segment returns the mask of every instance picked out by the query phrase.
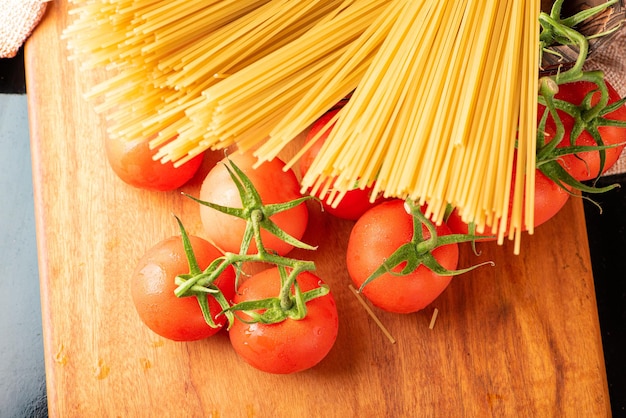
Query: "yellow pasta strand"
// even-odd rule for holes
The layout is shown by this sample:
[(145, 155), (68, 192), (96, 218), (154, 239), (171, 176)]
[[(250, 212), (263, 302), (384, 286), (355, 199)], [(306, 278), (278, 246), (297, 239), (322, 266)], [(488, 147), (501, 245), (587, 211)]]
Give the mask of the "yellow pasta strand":
[[(332, 191), (330, 199), (335, 205), (356, 182), (362, 188), (373, 184), (374, 192), (427, 204), (427, 215), (439, 224), (449, 204), (457, 207), (464, 221), (476, 223), (479, 231), (490, 230), (498, 235), (499, 244), (506, 238), (514, 240), (514, 252), (519, 252), (521, 231), (532, 233), (536, 137), (539, 24), (540, 0), (505, 0), (489, 2), (466, 0), (195, 0), (71, 0), (70, 23), (63, 35), (73, 56), (83, 70), (107, 70), (106, 78), (87, 92), (87, 98), (96, 102), (96, 110), (107, 115), (109, 135), (131, 139), (146, 138), (157, 151), (157, 158), (182, 164), (204, 151), (232, 146), (253, 151), (260, 161), (272, 159), (315, 120), (344, 97), (351, 96), (332, 121), (333, 127), (302, 183), (304, 192)], [(305, 147), (288, 164), (289, 168), (306, 151)]]

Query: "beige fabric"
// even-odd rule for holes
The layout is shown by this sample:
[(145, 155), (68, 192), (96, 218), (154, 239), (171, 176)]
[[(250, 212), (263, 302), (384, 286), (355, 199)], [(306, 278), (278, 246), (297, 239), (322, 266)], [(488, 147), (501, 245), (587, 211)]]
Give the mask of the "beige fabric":
[(42, 18), (49, 0), (0, 0), (0, 58), (10, 58), (16, 55), (22, 45)]
[[(604, 71), (606, 79), (612, 84), (622, 97), (626, 96), (626, 25), (616, 35), (606, 42), (604, 42), (598, 50), (593, 53), (586, 65), (586, 69), (599, 69)], [(626, 173), (626, 149), (618, 161), (612, 168), (607, 171), (606, 175)]]

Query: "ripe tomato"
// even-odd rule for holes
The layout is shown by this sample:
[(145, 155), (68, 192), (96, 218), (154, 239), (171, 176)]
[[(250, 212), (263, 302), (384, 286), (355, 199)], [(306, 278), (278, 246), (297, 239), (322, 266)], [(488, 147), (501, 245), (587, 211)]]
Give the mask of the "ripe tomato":
[[(197, 298), (192, 296), (179, 298), (174, 294), (176, 276), (189, 273), (189, 269), (181, 237), (175, 236), (160, 242), (148, 250), (138, 263), (134, 271), (131, 283), (131, 293), (134, 304), (141, 319), (151, 330), (165, 338), (177, 341), (191, 341), (208, 337), (218, 332), (222, 328), (212, 328), (205, 322)], [(190, 241), (199, 266), (203, 270), (214, 260), (222, 255), (215, 247), (205, 240), (194, 236), (189, 236)], [(227, 300), (231, 300), (234, 294), (235, 271), (230, 265), (214, 282), (222, 291)], [(215, 316), (223, 310), (216, 300), (209, 296), (209, 308), (214, 317), (216, 324), (223, 326), (226, 321), (225, 315)]]
[[(598, 176), (600, 168), (600, 153), (596, 151), (587, 151), (576, 154), (572, 154), (560, 157), (558, 162), (578, 181), (592, 180)], [(597, 88), (596, 84), (586, 81), (581, 81), (559, 85), (559, 92), (554, 98), (579, 106), (588, 94)], [(626, 141), (626, 128), (607, 126), (598, 126), (598, 131), (605, 146), (623, 143)], [(565, 147), (570, 145), (571, 139), (570, 135), (575, 122), (574, 118), (565, 112), (559, 110), (558, 112), (565, 128), (565, 135), (558, 147)], [(625, 145), (605, 149), (605, 163), (603, 173), (616, 163)], [(590, 146), (597, 145), (589, 131), (585, 129), (576, 140), (575, 144), (581, 146)], [(622, 106), (603, 117), (607, 119), (622, 121), (626, 121), (626, 106)], [(553, 118), (549, 115), (545, 128), (547, 141), (555, 136), (556, 128)], [(619, 93), (607, 81), (607, 86), (609, 93), (609, 104), (620, 100)], [(600, 93), (596, 92), (590, 104), (595, 105), (600, 98)], [(543, 115), (545, 107), (539, 105), (538, 119)], [(598, 123), (597, 118), (589, 123)]]
[[(250, 178), (265, 205), (270, 204), (288, 202), (302, 197), (299, 182), (292, 170), (283, 171), (284, 162), (277, 158), (262, 164), (257, 168), (253, 167), (257, 160), (251, 153), (236, 153), (227, 157)], [(246, 225), (244, 220), (201, 205), (200, 212), (206, 238), (213, 242), (225, 252), (239, 253)], [(200, 200), (217, 204), (228, 207), (241, 208), (242, 204), (239, 192), (226, 168), (227, 160), (225, 159), (214, 167), (204, 179), (199, 196)], [(306, 229), (308, 221), (308, 207), (303, 203), (289, 210), (275, 214), (271, 218), (281, 229), (298, 240), (302, 238)], [(261, 234), (263, 243), (267, 250), (272, 250), (280, 255), (285, 255), (294, 247), (262, 229)], [(256, 252), (256, 246), (254, 240), (250, 246), (249, 252)]]
[[(535, 175), (534, 217), (534, 228), (546, 222), (557, 214), (568, 201), (570, 194), (545, 175), (540, 170), (536, 170)], [(461, 218), (457, 210), (454, 210), (445, 222), (454, 234), (468, 234), (468, 226)], [(475, 233), (475, 235), (493, 236), (492, 231), (487, 229), (482, 233)], [(509, 221), (511, 216), (511, 209), (513, 196), (511, 194), (511, 201), (509, 207)], [(491, 237), (483, 240), (495, 240), (496, 238)], [(515, 179), (514, 174), (512, 185)]]
[[(335, 301), (331, 293), (311, 300), (306, 304), (307, 314), (304, 319), (296, 320), (288, 318), (284, 321), (272, 324), (248, 323), (236, 319), (229, 331), (231, 343), (238, 355), (255, 368), (269, 373), (286, 374), (302, 371), (317, 365), (330, 351), (336, 340), (338, 332), (338, 315)], [(234, 298), (233, 303), (276, 297), (279, 293), (281, 281), (278, 268), (270, 268), (254, 275), (245, 281), (239, 288)], [(319, 287), (321, 279), (308, 271), (299, 274), (296, 280), (303, 292)], [(249, 318), (242, 312), (237, 314), (244, 319)]]
[[(391, 200), (380, 204), (366, 212), (355, 224), (350, 234), (347, 251), (347, 264), (349, 275), (358, 289), (374, 271), (401, 246), (412, 241), (413, 233), (413, 216), (406, 212), (403, 200)], [(362, 290), (363, 295), (376, 306), (386, 311), (398, 313), (409, 313), (418, 311), (424, 308), (437, 298), (448, 287), (452, 276), (440, 276), (421, 264), (415, 271), (403, 276), (386, 273), (369, 282)], [(451, 244), (435, 248), (431, 253), (443, 267), (449, 270), (456, 269), (459, 257), (458, 244)], [(435, 228), (438, 236), (451, 234), (451, 230), (443, 224)], [(424, 239), (430, 237), (429, 231), (422, 225)], [(401, 265), (392, 271), (401, 272), (403, 266)]]
[(107, 137), (105, 141), (105, 150), (109, 164), (118, 177), (126, 183), (137, 188), (156, 191), (168, 191), (177, 189), (193, 178), (203, 161), (203, 153), (177, 168), (172, 162), (164, 163), (152, 159), (156, 151), (149, 148), (148, 141), (141, 139), (130, 141), (124, 139)]
[[(325, 211), (341, 219), (356, 220), (366, 211), (381, 201), (380, 197), (373, 202), (369, 201), (372, 191), (372, 187), (365, 187), (364, 189), (356, 188), (347, 192), (335, 208), (327, 202), (328, 195), (324, 196), (316, 196), (321, 199), (322, 205)], [(330, 132), (330, 127), (300, 158), (300, 170), (302, 177), (306, 174), (317, 156)], [(313, 124), (306, 137), (306, 143), (314, 140), (319, 133), (332, 118), (340, 109), (340, 107), (333, 109), (326, 113)]]

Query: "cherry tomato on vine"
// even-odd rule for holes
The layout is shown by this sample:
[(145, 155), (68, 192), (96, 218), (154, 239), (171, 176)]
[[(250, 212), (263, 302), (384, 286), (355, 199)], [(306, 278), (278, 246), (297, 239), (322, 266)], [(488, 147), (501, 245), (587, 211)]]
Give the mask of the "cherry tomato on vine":
[[(555, 216), (565, 205), (570, 197), (570, 193), (558, 185), (539, 170), (536, 169), (535, 176), (534, 215), (534, 228), (546, 222)], [(446, 223), (453, 233), (460, 234), (467, 234), (469, 227), (462, 219), (457, 210), (454, 210), (447, 219)], [(491, 230), (486, 228), (484, 232), (480, 233), (473, 231), (477, 235), (490, 236), (482, 240), (495, 240)], [(511, 191), (511, 200), (509, 206), (509, 214), (508, 218), (510, 221), (513, 196)], [(515, 167), (514, 167), (511, 190), (512, 190), (515, 179)]]
[[(366, 212), (354, 225), (350, 235), (347, 250), (347, 264), (349, 275), (358, 289), (397, 249), (412, 241), (414, 217), (408, 213), (403, 200), (391, 200), (380, 204)], [(424, 265), (420, 265), (412, 272), (405, 275), (399, 275), (404, 265), (393, 268), (393, 274), (388, 272), (374, 279), (363, 287), (362, 294), (376, 306), (386, 311), (398, 313), (409, 313), (421, 310), (435, 300), (449, 286), (452, 276), (438, 275)], [(433, 257), (446, 269), (453, 270), (457, 268), (459, 256), (458, 243), (438, 247), (431, 251)], [(436, 227), (437, 236), (448, 235), (452, 233), (444, 223)], [(428, 229), (422, 224), (422, 232), (425, 239), (431, 237)]]
[[(196, 297), (191, 296), (178, 298), (173, 292), (176, 288), (175, 279), (178, 275), (189, 273), (189, 268), (181, 236), (174, 236), (160, 242), (148, 250), (139, 261), (134, 271), (131, 282), (131, 294), (136, 309), (141, 319), (151, 330), (165, 338), (177, 341), (191, 341), (205, 338), (216, 334), (226, 322), (226, 316), (217, 316), (223, 309), (213, 297), (208, 298), (209, 308), (219, 328), (213, 328), (206, 323)], [(221, 252), (204, 239), (191, 235), (189, 239), (199, 266), (204, 269), (214, 260), (222, 256)], [(235, 271), (230, 265), (214, 282), (228, 300), (233, 298), (235, 284)]]
[[(382, 199), (378, 198), (373, 202), (369, 201), (372, 191), (372, 187), (366, 187), (364, 188), (355, 188), (347, 192), (335, 208), (327, 202), (328, 195), (322, 196), (318, 196), (321, 200), (322, 205), (325, 211), (341, 219), (356, 220), (366, 211), (381, 201)], [(334, 108), (326, 113), (313, 124), (306, 137), (306, 142), (317, 140), (302, 156), (299, 161), (301, 175), (303, 176), (307, 173), (329, 134), (330, 128), (320, 136), (319, 133), (330, 121), (341, 108)], [(318, 135), (320, 139), (315, 139)]]
[(157, 150), (150, 149), (148, 141), (141, 139), (129, 141), (122, 138), (107, 137), (105, 141), (105, 149), (108, 162), (112, 169), (121, 180), (134, 187), (155, 191), (168, 191), (178, 189), (194, 177), (202, 164), (204, 154), (200, 154), (179, 167), (175, 167), (172, 162), (163, 163), (152, 159)]
[[(273, 324), (247, 323), (237, 318), (228, 331), (232, 345), (239, 356), (253, 367), (266, 372), (277, 374), (288, 374), (303, 371), (316, 365), (326, 357), (335, 343), (338, 332), (338, 315), (335, 301), (332, 292), (306, 302), (306, 316), (302, 319), (297, 320), (289, 318)], [(280, 293), (281, 281), (279, 268), (270, 268), (254, 275), (245, 281), (239, 288), (233, 300), (235, 304), (247, 301), (276, 297)], [(311, 272), (302, 272), (297, 276), (296, 280), (302, 292), (318, 288), (323, 281)], [(236, 314), (244, 320), (251, 319), (246, 313), (240, 312)]]
[[(250, 178), (264, 205), (293, 201), (302, 197), (299, 182), (293, 170), (283, 171), (284, 162), (277, 158), (263, 163), (258, 168), (253, 167), (258, 160), (249, 153), (235, 153), (216, 165), (208, 174), (204, 180), (200, 192), (200, 200), (228, 207), (241, 208), (242, 203), (240, 194), (226, 167), (229, 159), (235, 164)], [(244, 220), (201, 205), (200, 212), (206, 238), (213, 242), (225, 252), (239, 253), (246, 225)], [(275, 214), (269, 218), (284, 231), (298, 240), (304, 235), (308, 222), (308, 210), (306, 204), (302, 203), (291, 209)], [(264, 246), (280, 255), (285, 255), (294, 247), (265, 230), (261, 230), (261, 235)], [(256, 244), (252, 241), (249, 251), (256, 252)]]
[[(604, 126), (602, 120), (597, 117), (586, 123), (587, 125), (575, 141), (577, 146), (590, 146), (597, 145), (589, 130), (594, 128), (594, 124), (597, 124), (597, 130), (601, 137), (604, 145), (610, 145), (623, 144), (605, 150), (605, 161), (602, 174), (616, 163), (626, 143), (626, 127)], [(578, 181), (592, 180), (598, 176), (601, 163), (599, 151), (586, 151), (575, 154), (571, 154), (559, 157), (558, 162)], [(559, 91), (554, 98), (580, 107), (588, 94), (597, 89), (597, 84), (587, 81), (580, 81), (559, 85)], [(565, 111), (559, 110), (558, 113), (565, 129), (564, 137), (557, 147), (561, 148), (571, 145), (571, 134), (575, 124), (575, 119)], [(620, 106), (619, 108), (603, 116), (603, 119), (626, 122), (626, 106)], [(553, 118), (549, 116), (545, 125), (546, 142), (556, 135), (556, 126)], [(609, 94), (609, 105), (620, 100), (619, 94), (611, 84), (606, 82)], [(595, 92), (591, 101), (591, 106), (595, 105), (600, 99), (600, 92)], [(543, 105), (539, 105), (538, 119), (541, 119), (545, 108)]]

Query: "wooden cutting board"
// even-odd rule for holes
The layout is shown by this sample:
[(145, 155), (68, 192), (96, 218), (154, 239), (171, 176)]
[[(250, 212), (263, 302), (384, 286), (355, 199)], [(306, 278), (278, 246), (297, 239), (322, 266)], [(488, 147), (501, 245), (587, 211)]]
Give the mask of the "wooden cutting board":
[[(369, 317), (349, 289), (343, 253), (351, 223), (330, 218), (312, 206), (311, 224), (304, 240), (321, 247), (309, 256), (317, 262), (319, 275), (331, 285), (339, 305), (340, 331), (336, 346), (317, 368), (288, 377), (260, 373), (240, 361), (230, 348), (226, 334), (202, 342), (178, 343), (161, 339), (143, 326), (135, 312), (129, 294), (129, 278), (136, 260), (154, 243), (178, 232), (171, 213), (179, 214), (192, 234), (201, 232), (197, 206), (177, 193), (151, 193), (130, 188), (117, 179), (107, 165), (103, 149), (105, 123), (80, 96), (94, 75), (80, 71), (69, 61), (60, 35), (67, 22), (67, 2), (59, 0), (50, 3), (48, 14), (28, 42), (25, 53), (31, 130), (33, 169), (49, 411), (51, 417), (260, 417), (439, 416), (443, 417), (514, 416), (610, 416), (609, 400), (582, 203), (574, 198), (553, 221), (537, 229), (535, 236), (524, 236), (521, 255), (514, 256), (512, 245), (481, 244), (482, 256), (475, 258), (468, 247), (462, 247), (462, 266), (490, 259), (497, 264), (456, 278), (442, 296), (421, 313), (399, 316), (375, 311), (397, 341), (393, 345)], [(203, 175), (220, 155), (210, 155), (198, 177), (183, 190), (196, 195)], [(428, 328), (435, 307), (440, 311), (434, 328)]]

